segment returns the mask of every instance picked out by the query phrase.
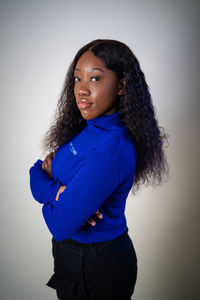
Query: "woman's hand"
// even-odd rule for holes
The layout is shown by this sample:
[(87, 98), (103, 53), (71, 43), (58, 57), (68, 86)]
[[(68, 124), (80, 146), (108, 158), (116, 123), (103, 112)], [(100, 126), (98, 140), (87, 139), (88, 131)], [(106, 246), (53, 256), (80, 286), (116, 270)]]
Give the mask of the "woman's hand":
[(45, 170), (50, 178), (53, 179), (53, 177), (51, 169), (51, 164), (54, 157), (56, 153), (56, 151), (54, 151), (47, 155), (42, 164), (42, 169)]
[[(66, 186), (61, 185), (56, 195), (56, 196), (55, 200), (58, 201), (60, 193), (64, 192), (64, 191), (66, 187)], [(94, 216), (95, 216), (101, 219), (103, 218), (103, 214), (99, 212), (101, 211), (97, 210), (94, 214)], [(97, 225), (96, 224), (96, 223), (92, 218), (91, 216), (86, 222), (87, 222), (93, 226)], [(81, 224), (83, 225), (86, 223)]]
[(56, 200), (57, 202), (59, 198), (59, 194), (63, 192), (65, 190), (66, 186), (61, 185), (56, 195), (55, 201)]
[[(92, 226), (95, 226), (96, 224), (95, 220), (91, 219), (93, 218), (91, 216), (86, 222), (90, 223)], [(103, 218), (103, 214), (99, 212), (101, 211), (97, 210), (94, 215), (95, 216), (101, 219)], [(83, 225), (86, 223), (81, 224)]]

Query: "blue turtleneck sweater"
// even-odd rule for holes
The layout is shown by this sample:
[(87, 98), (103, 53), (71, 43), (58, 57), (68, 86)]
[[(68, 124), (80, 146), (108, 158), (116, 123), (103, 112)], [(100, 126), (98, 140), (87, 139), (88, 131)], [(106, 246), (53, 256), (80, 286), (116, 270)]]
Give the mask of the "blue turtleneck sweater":
[[(69, 238), (86, 244), (106, 241), (111, 240), (121, 235), (128, 228), (126, 223), (125, 210), (126, 200), (133, 183), (136, 164), (136, 148), (128, 129), (119, 118), (118, 111), (108, 116), (102, 115), (91, 120), (87, 120), (87, 124), (85, 128), (68, 142), (59, 147), (51, 163), (53, 179), (48, 176), (46, 171), (42, 170), (42, 160), (37, 160), (35, 164), (29, 169), (30, 177), (30, 184), (32, 195), (39, 203), (43, 204), (42, 211), (44, 219), (50, 232), (57, 241), (61, 241)], [(98, 208), (103, 215), (103, 219), (94, 218), (97, 225), (93, 226), (86, 222), (97, 210)], [(60, 185), (66, 185), (65, 190), (59, 196), (58, 201), (54, 200)]]

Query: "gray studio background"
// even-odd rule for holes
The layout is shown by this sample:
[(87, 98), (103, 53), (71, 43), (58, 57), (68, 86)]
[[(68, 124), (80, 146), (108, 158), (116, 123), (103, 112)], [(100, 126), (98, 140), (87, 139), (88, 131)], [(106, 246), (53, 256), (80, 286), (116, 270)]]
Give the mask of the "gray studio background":
[(199, 152), (199, 40), (199, 8), (198, 1), (166, 1), (162, 0), (118, 1), (51, 1), (12, 1), (0, 1), (0, 25), (1, 41), (0, 70), (1, 108), (0, 112), (1, 144), (1, 219), (0, 288), (2, 300), (34, 300), (38, 299), (51, 300), (56, 299), (55, 291), (45, 285), (53, 271), (53, 261), (51, 251), (51, 237), (42, 217), (41, 205), (34, 200), (30, 192), (29, 183), (29, 169), (38, 158), (44, 159), (41, 144), (42, 138), (50, 124), (62, 86), (67, 69), (77, 50), (86, 43), (97, 38), (112, 38), (126, 43), (138, 57), (150, 88), (160, 125), (164, 127), (170, 136), (169, 140), (170, 146), (166, 151), (170, 168), (169, 180), (158, 188), (143, 188), (134, 198), (130, 193), (127, 200), (126, 213), (129, 232), (137, 252), (139, 269), (133, 300), (199, 300)]

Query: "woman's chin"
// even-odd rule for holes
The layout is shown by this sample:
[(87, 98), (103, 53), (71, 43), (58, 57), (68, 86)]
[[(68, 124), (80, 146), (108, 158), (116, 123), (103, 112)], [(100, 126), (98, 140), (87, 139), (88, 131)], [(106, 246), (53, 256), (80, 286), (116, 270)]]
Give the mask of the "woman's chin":
[(83, 118), (87, 120), (90, 120), (95, 118), (99, 115), (98, 114), (94, 114), (96, 113), (90, 111), (86, 109), (81, 109), (80, 111)]

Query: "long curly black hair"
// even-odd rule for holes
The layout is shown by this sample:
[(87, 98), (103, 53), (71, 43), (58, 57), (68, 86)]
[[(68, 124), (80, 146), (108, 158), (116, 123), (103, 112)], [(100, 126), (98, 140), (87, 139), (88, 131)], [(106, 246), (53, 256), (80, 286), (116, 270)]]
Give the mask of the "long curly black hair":
[(85, 45), (78, 51), (67, 72), (63, 88), (58, 101), (56, 110), (53, 121), (49, 129), (45, 134), (42, 142), (44, 151), (55, 151), (61, 145), (68, 141), (82, 130), (86, 125), (86, 121), (82, 116), (77, 106), (74, 93), (74, 70), (79, 59), (84, 52), (91, 50), (94, 54), (102, 60), (107, 68), (115, 72), (119, 80), (125, 79), (126, 83), (123, 94), (117, 98), (119, 117), (128, 128), (136, 146), (137, 152), (137, 160), (135, 174), (132, 189), (133, 194), (139, 189), (142, 184), (149, 185), (159, 185), (163, 180), (165, 174), (168, 174), (168, 164), (165, 156), (164, 147), (164, 142), (168, 142), (168, 134), (165, 133), (163, 127), (159, 127), (148, 86), (146, 82), (144, 74), (141, 69), (138, 60), (128, 46), (121, 42), (109, 39), (97, 39)]

